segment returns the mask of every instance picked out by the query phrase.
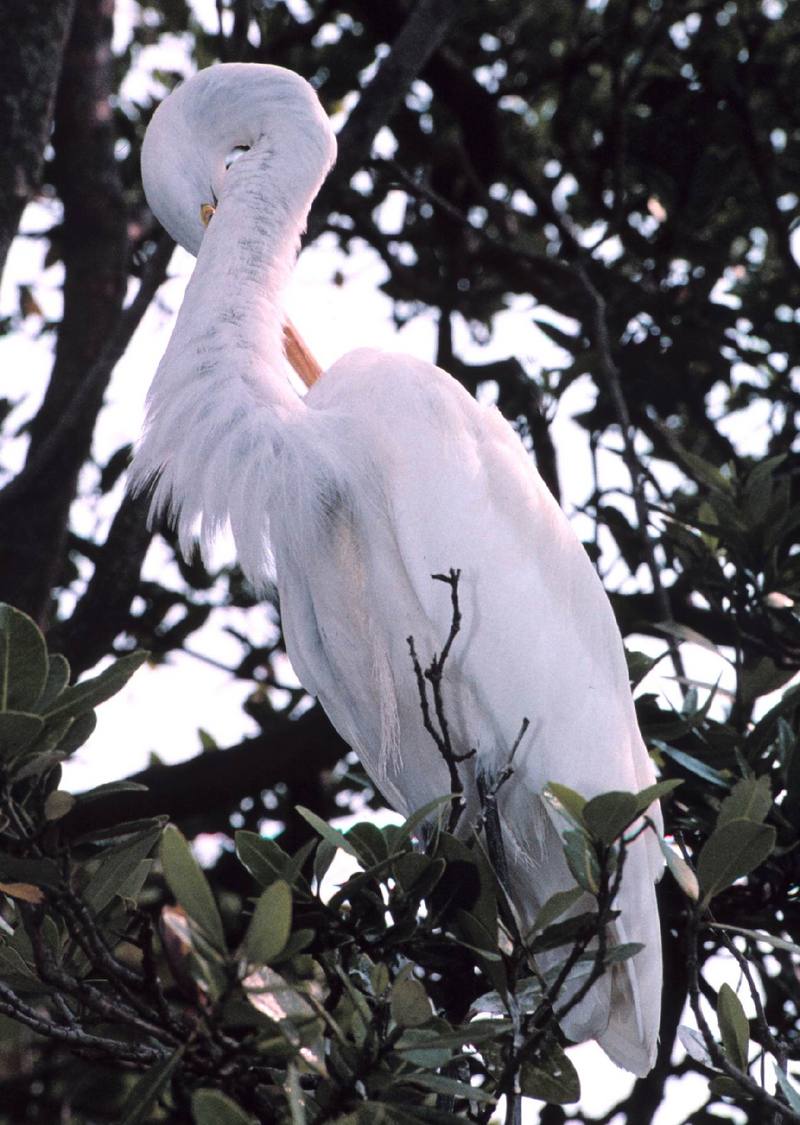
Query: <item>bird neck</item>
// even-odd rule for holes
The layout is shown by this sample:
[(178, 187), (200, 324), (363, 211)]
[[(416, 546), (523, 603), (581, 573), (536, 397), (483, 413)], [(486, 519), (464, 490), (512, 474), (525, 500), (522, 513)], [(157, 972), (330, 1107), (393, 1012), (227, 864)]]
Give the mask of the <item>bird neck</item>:
[(189, 552), (201, 516), (201, 546), (207, 549), (217, 532), (230, 519), (243, 567), (255, 581), (264, 567), (266, 527), (253, 527), (252, 496), (266, 498), (274, 483), (276, 462), (283, 440), (281, 432), (290, 418), (306, 411), (303, 402), (292, 389), (282, 341), (281, 292), (293, 266), (306, 216), (330, 162), (320, 138), (294, 119), (289, 136), (275, 127), (232, 166), (224, 181), (218, 206), (205, 234), (172, 337), (158, 369), (148, 399), (146, 432), (131, 469), (134, 489), (158, 478), (153, 496), (153, 515), (169, 511), (176, 516), (182, 549)]
[(292, 412), (300, 405), (289, 381), (289, 366), (284, 354), (282, 295), (296, 259), (310, 206), (327, 171), (313, 145), (298, 143), (297, 135), (286, 136), (276, 127), (230, 168), (219, 203), (204, 237), (169, 350), (179, 350), (182, 364), (193, 356), (206, 372), (210, 356), (219, 356), (220, 394), (229, 392), (231, 380), (241, 380), (256, 402)]

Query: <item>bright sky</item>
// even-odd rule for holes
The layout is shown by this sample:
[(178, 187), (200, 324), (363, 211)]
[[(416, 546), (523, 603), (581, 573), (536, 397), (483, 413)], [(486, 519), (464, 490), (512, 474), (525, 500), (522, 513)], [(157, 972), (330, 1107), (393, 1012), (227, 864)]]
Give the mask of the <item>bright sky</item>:
[[(252, 685), (232, 682), (225, 672), (198, 657), (233, 664), (239, 659), (239, 646), (214, 622), (189, 641), (197, 657), (177, 653), (158, 669), (143, 668), (117, 698), (99, 708), (97, 732), (65, 769), (65, 786), (79, 789), (130, 774), (146, 765), (152, 752), (165, 762), (181, 761), (199, 750), (198, 727), (210, 732), (222, 746), (257, 732), (240, 708)], [(432, 360), (435, 352), (435, 326), (431, 315), (421, 315), (397, 332), (391, 318), (391, 303), (378, 289), (386, 270), (376, 254), (363, 245), (348, 256), (336, 249), (332, 236), (325, 236), (302, 255), (285, 298), (288, 313), (324, 367), (355, 346), (371, 345)], [(94, 453), (101, 462), (140, 432), (145, 393), (164, 348), (194, 260), (180, 250), (173, 258), (169, 276), (115, 372), (97, 433)], [(479, 348), (462, 322), (455, 323), (455, 349), (467, 360), (482, 362), (515, 354), (533, 375), (541, 365), (557, 365), (559, 353), (532, 321), (533, 300), (519, 298), (496, 319), (492, 342)], [(18, 427), (35, 412), (50, 371), (52, 336), (40, 336), (41, 321), (29, 317), (21, 333), (0, 339), (0, 368), (5, 374), (3, 393), (19, 402), (13, 416)], [(570, 419), (590, 404), (594, 391), (586, 378), (563, 397), (552, 426), (568, 511), (586, 498), (591, 477), (588, 450), (582, 432)], [(16, 309), (18, 283), (35, 284), (35, 294), (47, 319), (59, 319), (63, 270), (59, 264), (42, 271), (43, 247), (34, 241), (19, 237), (13, 248), (0, 291), (0, 316)], [(573, 1050), (573, 1055), (584, 1079), (584, 1107), (594, 1114), (604, 1112), (630, 1083), (592, 1043)], [(142, 50), (123, 95), (134, 99), (154, 85), (148, 71), (186, 58), (185, 45), (179, 40)], [(655, 1125), (674, 1125), (704, 1099), (705, 1082), (696, 1074), (682, 1079), (680, 1096), (668, 1098), (655, 1117)], [(73, 515), (79, 531), (102, 535), (120, 499), (122, 485), (102, 501), (77, 501)], [(704, 650), (684, 645), (689, 674), (711, 683), (722, 673), (724, 687), (731, 679), (726, 664), (711, 665)], [(254, 639), (267, 640), (272, 630), (268, 614), (232, 612), (227, 619)], [(40, 200), (27, 210), (22, 227), (27, 233), (47, 229), (58, 216), (55, 204)], [(117, 0), (116, 47), (122, 48), (137, 6), (134, 0)], [(157, 542), (147, 559), (146, 573), (162, 582), (170, 570), (167, 551)], [(395, 191), (383, 207), (382, 226), (388, 232), (398, 229), (404, 196)], [(752, 413), (736, 440), (763, 445), (766, 419)], [(601, 464), (604, 483), (628, 484), (618, 458), (606, 453)], [(11, 471), (19, 467), (26, 439), (20, 438), (2, 450), (2, 470)], [(216, 27), (215, 0), (192, 0), (192, 6), (207, 26)], [(720, 957), (711, 971), (733, 985), (739, 984), (733, 965)], [(331, 284), (336, 271), (345, 279), (341, 285)], [(84, 483), (88, 491), (92, 483), (90, 470)], [(526, 1121), (536, 1119), (531, 1105)], [(653, 641), (640, 646), (653, 651)]]

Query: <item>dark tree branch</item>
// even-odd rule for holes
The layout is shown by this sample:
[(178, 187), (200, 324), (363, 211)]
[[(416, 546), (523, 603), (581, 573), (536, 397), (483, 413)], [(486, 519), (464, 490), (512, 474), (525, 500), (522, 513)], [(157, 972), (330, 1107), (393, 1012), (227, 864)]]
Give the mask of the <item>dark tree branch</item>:
[(129, 779), (149, 787), (147, 792), (121, 792), (97, 799), (83, 807), (80, 802), (62, 822), (71, 836), (133, 819), (164, 814), (191, 834), (192, 830), (211, 831), (228, 826), (227, 812), (242, 799), (283, 782), (290, 787), (333, 767), (350, 749), (336, 733), (320, 708), (316, 707), (298, 720), (276, 719), (259, 735), (228, 749), (202, 754), (188, 761), (170, 766), (151, 766)]
[(320, 193), (308, 229), (308, 241), (313, 241), (324, 229), (333, 199), (368, 160), (374, 138), (381, 127), (389, 121), (403, 100), (411, 84), (444, 41), (464, 7), (458, 0), (418, 0), (369, 85), (363, 92), (338, 137), (339, 155), (334, 171)]
[(0, 276), (4, 267), (9, 247), (16, 233), (24, 207), (33, 197), (40, 183), (44, 151), (50, 132), (64, 46), (72, 17), (75, 0), (8, 0), (0, 9), (0, 156)]
[[(83, 385), (88, 370), (102, 351), (119, 315), (126, 288), (128, 243), (125, 205), (115, 157), (110, 101), (115, 86), (111, 44), (113, 0), (85, 0), (76, 10), (62, 72), (57, 104), (54, 140), (56, 185), (64, 205), (63, 244), (65, 269), (64, 314), (58, 336), (54, 368), (42, 406), (31, 423), (28, 464), (35, 464), (42, 448)], [(53, 587), (57, 586), (63, 564), (70, 505), (76, 493), (78, 473), (89, 455), (96, 418), (101, 405), (105, 382), (97, 382), (85, 396), (67, 442), (60, 442), (59, 453), (0, 514), (0, 596), (44, 623), (49, 615)]]
[(70, 618), (55, 625), (48, 634), (49, 649), (65, 654), (75, 677), (93, 666), (113, 647), (114, 639), (129, 627), (131, 601), (138, 587), (141, 568), (154, 533), (147, 523), (149, 500), (146, 496), (132, 497), (126, 494), (113, 520), (105, 542), (99, 550), (92, 579)]
[(29, 1006), (7, 986), (0, 981), (0, 1013), (22, 1024), (38, 1034), (64, 1043), (74, 1048), (81, 1048), (123, 1061), (128, 1061), (143, 1065), (150, 1065), (164, 1058), (164, 1051), (143, 1045), (136, 1046), (124, 1043), (118, 1040), (92, 1034), (81, 1028), (56, 1022), (42, 1015), (39, 1009)]
[(130, 305), (122, 312), (110, 338), (106, 341), (100, 354), (83, 377), (73, 397), (64, 404), (63, 412), (53, 419), (53, 425), (29, 454), (26, 464), (21, 473), (0, 492), (0, 518), (5, 510), (34, 489), (38, 478), (52, 469), (54, 463), (65, 456), (76, 429), (81, 426), (85, 413), (104, 391), (116, 365), (124, 354), (136, 329), (164, 279), (175, 244), (171, 238), (162, 234), (142, 274), (139, 290)]

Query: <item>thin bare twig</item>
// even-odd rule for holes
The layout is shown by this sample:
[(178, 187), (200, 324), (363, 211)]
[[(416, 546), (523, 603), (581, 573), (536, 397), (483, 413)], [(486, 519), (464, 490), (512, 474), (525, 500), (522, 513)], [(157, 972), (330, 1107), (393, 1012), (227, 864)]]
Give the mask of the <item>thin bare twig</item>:
[(28, 1027), (37, 1033), (73, 1046), (93, 1050), (118, 1059), (143, 1065), (150, 1065), (164, 1058), (164, 1052), (155, 1047), (137, 1046), (89, 1033), (69, 1022), (62, 1024), (46, 1018), (40, 1012), (26, 1004), (7, 986), (0, 982), (0, 1013)]
[[(428, 667), (424, 671), (417, 655), (413, 636), (408, 636), (407, 641), (417, 682), (424, 727), (431, 736), (448, 769), (450, 780), (450, 789), (455, 799), (452, 803), (448, 824), (448, 831), (454, 832), (464, 808), (464, 786), (458, 767), (460, 763), (476, 755), (474, 748), (463, 754), (458, 754), (453, 747), (445, 709), (442, 688), (444, 669), (453, 643), (460, 629), (461, 617), (458, 595), (458, 587), (461, 571), (452, 568), (448, 575), (435, 574), (430, 577), (447, 584), (451, 587), (451, 604), (452, 612), (450, 630), (440, 655), (434, 654)], [(428, 682), (431, 686), (435, 714), (438, 729), (433, 720), (428, 697)]]

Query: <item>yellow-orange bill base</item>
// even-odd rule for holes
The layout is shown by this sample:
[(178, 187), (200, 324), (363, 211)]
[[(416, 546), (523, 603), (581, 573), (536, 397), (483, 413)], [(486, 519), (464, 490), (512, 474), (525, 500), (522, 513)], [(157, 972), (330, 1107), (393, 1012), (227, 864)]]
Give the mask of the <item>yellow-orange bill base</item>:
[(286, 320), (284, 324), (284, 348), (286, 356), (294, 370), (306, 386), (310, 387), (318, 380), (322, 373), (322, 369), (290, 321)]

